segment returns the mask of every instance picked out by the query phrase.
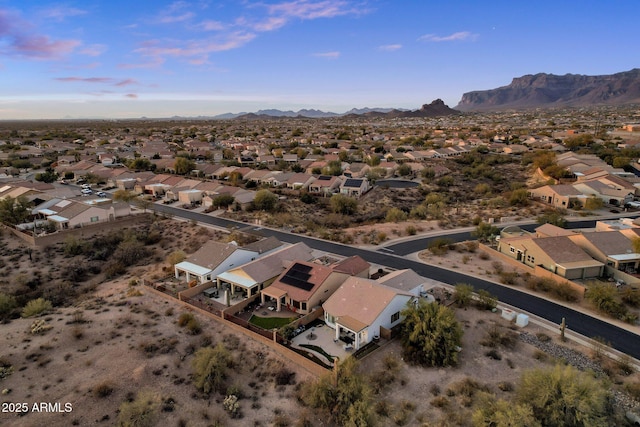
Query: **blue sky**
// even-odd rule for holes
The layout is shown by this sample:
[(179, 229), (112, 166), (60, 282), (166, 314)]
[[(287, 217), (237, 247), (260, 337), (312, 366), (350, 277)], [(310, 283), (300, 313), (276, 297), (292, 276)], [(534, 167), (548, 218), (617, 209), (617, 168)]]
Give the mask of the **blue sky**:
[(316, 108), (340, 113), (355, 107), (397, 107), (415, 109), (439, 97), (453, 108), (465, 92), (508, 85), (513, 77), (541, 72), (557, 74), (611, 74), (639, 67), (637, 21), (640, 11), (639, 0), (539, 0), (535, 2), (492, 0), (373, 0), (157, 1), (88, 0), (78, 1), (0, 0), (0, 119), (25, 119), (98, 117), (107, 118), (197, 116), (273, 108), (286, 109)]

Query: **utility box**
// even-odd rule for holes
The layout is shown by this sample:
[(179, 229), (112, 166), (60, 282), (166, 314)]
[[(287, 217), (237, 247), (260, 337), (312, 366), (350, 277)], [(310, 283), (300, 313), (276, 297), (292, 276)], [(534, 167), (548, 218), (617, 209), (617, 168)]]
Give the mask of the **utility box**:
[(513, 321), (516, 317), (517, 313), (511, 309), (503, 308), (502, 311), (502, 318), (503, 318), (509, 321)]
[(524, 327), (528, 325), (529, 321), (529, 316), (521, 313), (522, 314), (518, 314), (516, 318), (516, 325), (520, 327)]

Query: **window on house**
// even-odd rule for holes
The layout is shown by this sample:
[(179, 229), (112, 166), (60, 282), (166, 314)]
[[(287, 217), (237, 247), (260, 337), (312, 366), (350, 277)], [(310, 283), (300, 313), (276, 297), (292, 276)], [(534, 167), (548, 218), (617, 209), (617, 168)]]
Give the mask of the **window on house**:
[(97, 222), (99, 221), (99, 217), (97, 216), (93, 217), (91, 217), (90, 220), (92, 222)]
[(307, 308), (307, 304), (306, 302), (302, 302), (301, 304), (301, 308), (302, 310), (306, 310)]
[(400, 316), (400, 312), (395, 312), (397, 313), (392, 314), (391, 319), (391, 323), (393, 323), (399, 320)]
[(515, 248), (511, 247), (510, 250), (511, 253), (515, 253)]
[(299, 309), (300, 307), (300, 302), (292, 300), (292, 304), (294, 308)]

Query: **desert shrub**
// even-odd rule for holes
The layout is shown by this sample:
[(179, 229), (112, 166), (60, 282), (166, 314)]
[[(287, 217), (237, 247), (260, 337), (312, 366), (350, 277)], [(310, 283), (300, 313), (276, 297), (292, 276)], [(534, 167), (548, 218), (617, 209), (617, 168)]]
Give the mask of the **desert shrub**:
[(495, 273), (498, 274), (502, 273), (504, 271), (504, 267), (502, 263), (498, 261), (494, 261), (493, 263), (492, 261), (492, 268), (493, 268)]
[(295, 372), (291, 371), (285, 367), (282, 367), (275, 373), (274, 378), (276, 385), (287, 385), (295, 383)]
[(231, 355), (224, 345), (220, 343), (215, 348), (207, 347), (201, 348), (196, 352), (192, 363), (194, 384), (196, 388), (207, 394), (217, 391), (221, 392), (225, 391), (225, 385), (228, 370), (232, 367), (234, 363)]
[(498, 383), (498, 387), (501, 391), (506, 392), (510, 392), (514, 390), (514, 385), (510, 382), (503, 381), (503, 382)]
[(116, 277), (122, 274), (126, 271), (126, 266), (120, 262), (116, 260), (110, 260), (105, 263), (103, 269), (106, 279), (111, 279)]
[(374, 406), (374, 412), (378, 415), (383, 417), (387, 417), (389, 416), (391, 412), (392, 406), (387, 400), (378, 400)]
[(435, 238), (428, 243), (427, 248), (429, 250), (435, 255), (443, 255), (447, 253), (450, 245), (454, 242), (450, 239), (446, 238)]
[(627, 315), (629, 314), (627, 308), (622, 303), (617, 300), (617, 291), (614, 287), (607, 284), (595, 282), (590, 285), (585, 295), (585, 297), (593, 304), (596, 309), (617, 319), (626, 320)]
[(488, 387), (469, 377), (467, 377), (451, 384), (448, 389), (448, 394), (450, 393), (454, 396), (461, 396), (471, 398), (479, 392), (482, 391), (488, 392), (489, 391)]
[(492, 325), (487, 331), (484, 337), (480, 340), (480, 344), (484, 346), (491, 347), (496, 347), (501, 346), (505, 348), (512, 349), (516, 346), (517, 342), (517, 334), (512, 331), (507, 329), (503, 329), (496, 325)]
[(184, 327), (193, 335), (199, 334), (202, 330), (201, 326), (199, 322), (192, 313), (184, 312), (179, 317), (177, 321), (178, 326)]
[(416, 227), (412, 225), (408, 225), (405, 229), (405, 233), (406, 231), (407, 235), (409, 235), (411, 236), (416, 234), (417, 232), (417, 231)]
[(52, 305), (50, 301), (43, 298), (39, 298), (34, 300), (29, 301), (25, 306), (22, 311), (22, 317), (27, 318), (37, 316), (46, 313), (52, 309)]
[(498, 361), (502, 359), (502, 357), (499, 352), (495, 349), (492, 349), (485, 352), (485, 356), (486, 356), (494, 360), (498, 360)]
[(478, 309), (493, 310), (497, 305), (497, 298), (487, 291), (482, 289), (477, 292), (478, 298), (477, 303)]
[(137, 397), (132, 401), (125, 401), (120, 405), (117, 423), (117, 427), (151, 427), (157, 425), (158, 410), (160, 402), (158, 398), (152, 393), (148, 391), (144, 391), (139, 393)]
[(113, 393), (115, 389), (115, 388), (111, 382), (107, 381), (101, 383), (96, 385), (92, 390), (95, 397), (99, 398), (103, 398), (107, 397)]
[(505, 271), (501, 271), (499, 274), (500, 279), (501, 283), (508, 285), (517, 285), (518, 283), (518, 273), (514, 271), (509, 272)]
[(448, 407), (450, 403), (448, 398), (444, 396), (438, 396), (434, 398), (430, 401), (431, 405), (437, 408), (444, 408)]
[(453, 295), (453, 299), (456, 304), (460, 307), (464, 307), (468, 306), (472, 299), (473, 293), (473, 288), (471, 285), (463, 283), (459, 283), (455, 285), (455, 290)]
[(627, 382), (629, 383), (625, 383), (624, 388), (627, 393), (637, 401), (640, 402), (640, 382)]
[(405, 221), (407, 218), (407, 213), (398, 208), (392, 207), (394, 208), (389, 209), (387, 212), (385, 219), (386, 222), (398, 222)]
[(628, 286), (625, 286), (620, 292), (620, 296), (623, 302), (633, 307), (640, 307), (640, 288)]
[(11, 315), (17, 307), (17, 302), (15, 297), (6, 293), (0, 292), (0, 319), (10, 317)]

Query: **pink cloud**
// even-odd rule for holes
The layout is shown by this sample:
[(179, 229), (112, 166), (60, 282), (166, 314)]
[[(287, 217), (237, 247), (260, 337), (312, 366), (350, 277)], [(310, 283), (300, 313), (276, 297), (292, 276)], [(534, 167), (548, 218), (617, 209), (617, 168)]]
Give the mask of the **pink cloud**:
[(55, 79), (56, 81), (65, 82), (78, 82), (91, 83), (112, 84), (113, 86), (122, 87), (130, 85), (136, 85), (140, 83), (136, 80), (131, 78), (123, 79), (118, 80), (118, 79), (107, 77), (60, 77)]
[(438, 36), (434, 34), (427, 34), (422, 36), (418, 38), (418, 41), (436, 42), (459, 41), (463, 41), (467, 40), (474, 41), (477, 39), (478, 35), (467, 31), (453, 33), (447, 36)]
[(116, 83), (115, 82), (115, 86), (121, 87), (131, 85), (136, 85), (140, 83), (134, 79), (128, 78)]
[(10, 55), (32, 59), (56, 59), (71, 53), (77, 47), (81, 45), (80, 40), (53, 40), (49, 36), (35, 33), (28, 31), (32, 26), (23, 20), (18, 16), (8, 11), (0, 9), (0, 41), (5, 47), (0, 50), (0, 54)]
[(389, 44), (387, 45), (382, 45), (377, 49), (384, 51), (394, 51), (398, 50), (402, 48), (402, 45), (400, 44)]
[(231, 50), (242, 46), (255, 38), (255, 34), (244, 32), (233, 32), (235, 33), (226, 34), (219, 37), (201, 40), (191, 40), (183, 42), (173, 42), (174, 45), (170, 45), (168, 41), (151, 40), (144, 42), (135, 52), (145, 56), (155, 58), (154, 62), (159, 63), (164, 62), (164, 57), (186, 58), (194, 64), (202, 64), (206, 62), (209, 54), (216, 52)]
[(85, 47), (79, 50), (78, 52), (85, 55), (94, 57), (102, 55), (107, 49), (107, 45), (98, 44), (94, 44)]
[(271, 15), (296, 18), (310, 20), (320, 18), (329, 18), (343, 15), (364, 13), (365, 11), (350, 6), (349, 2), (341, 0), (310, 1), (306, 0), (293, 0), (295, 1), (285, 2), (268, 6), (268, 10)]
[(78, 82), (99, 83), (111, 83), (115, 80), (114, 79), (106, 77), (92, 77), (88, 78), (76, 77), (62, 77), (58, 78), (55, 78), (55, 80), (63, 82)]
[(59, 6), (43, 10), (40, 14), (45, 18), (56, 21), (60, 22), (64, 20), (69, 17), (79, 16), (87, 13), (87, 11), (71, 7)]
[(314, 53), (313, 56), (322, 58), (331, 59), (335, 59), (339, 58), (340, 54), (340, 52), (336, 51), (332, 51), (330, 52), (318, 53)]
[(220, 31), (225, 29), (226, 27), (224, 24), (218, 21), (210, 20), (206, 20), (196, 25), (196, 28), (200, 29), (204, 31)]
[(133, 99), (137, 99), (138, 97), (138, 95), (137, 94), (133, 94), (132, 93), (124, 95), (125, 97)]

